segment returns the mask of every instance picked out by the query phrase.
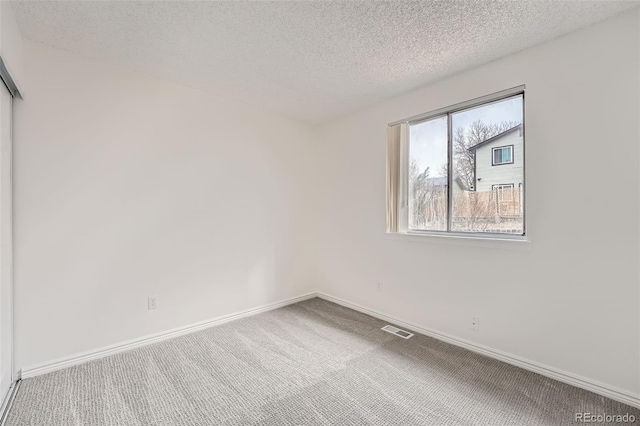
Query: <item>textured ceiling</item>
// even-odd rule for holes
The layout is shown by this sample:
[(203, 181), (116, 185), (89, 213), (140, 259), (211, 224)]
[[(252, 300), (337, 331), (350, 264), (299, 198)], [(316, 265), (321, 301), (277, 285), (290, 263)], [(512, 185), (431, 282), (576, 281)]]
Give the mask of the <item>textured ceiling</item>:
[(640, 4), (636, 2), (601, 1), (466, 1), (342, 1), (268, 2), (264, 1), (184, 2), (62, 1), (17, 1), (12, 3), (23, 37), (70, 51), (121, 63), (143, 71), (287, 115), (311, 123), (319, 123), (455, 73), (490, 61), (604, 19)]

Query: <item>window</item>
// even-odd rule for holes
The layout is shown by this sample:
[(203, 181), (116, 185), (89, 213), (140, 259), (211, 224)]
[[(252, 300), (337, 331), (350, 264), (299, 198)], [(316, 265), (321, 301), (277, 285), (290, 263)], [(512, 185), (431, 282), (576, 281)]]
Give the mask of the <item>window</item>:
[[(505, 238), (521, 237), (525, 236), (524, 204), (524, 87), (520, 87), (401, 121), (390, 125), (387, 158), (387, 231), (404, 233), (477, 235), (498, 234)], [(507, 164), (511, 166), (492, 167)]]
[(513, 162), (513, 146), (507, 146), (503, 147), (493, 148), (492, 152), (493, 152), (493, 165), (512, 164)]
[(448, 157), (447, 138), (447, 115), (410, 125), (409, 152), (410, 159), (408, 180), (409, 202), (408, 220), (411, 229), (447, 231), (448, 195), (447, 162)]
[(500, 201), (513, 201), (514, 198), (513, 195), (514, 184), (501, 184), (499, 185), (493, 185), (492, 188), (495, 197)]

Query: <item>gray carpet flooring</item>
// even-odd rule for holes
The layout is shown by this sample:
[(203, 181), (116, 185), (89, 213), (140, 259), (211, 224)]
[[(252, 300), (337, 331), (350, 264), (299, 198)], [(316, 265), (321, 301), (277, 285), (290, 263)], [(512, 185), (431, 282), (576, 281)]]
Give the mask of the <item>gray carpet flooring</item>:
[(527, 371), (421, 335), (406, 340), (380, 330), (385, 322), (317, 298), (177, 338), (23, 381), (7, 420), (7, 426), (38, 425), (149, 425), (158, 426), (201, 425), (575, 425), (575, 413), (618, 414), (630, 413), (640, 420), (640, 410)]

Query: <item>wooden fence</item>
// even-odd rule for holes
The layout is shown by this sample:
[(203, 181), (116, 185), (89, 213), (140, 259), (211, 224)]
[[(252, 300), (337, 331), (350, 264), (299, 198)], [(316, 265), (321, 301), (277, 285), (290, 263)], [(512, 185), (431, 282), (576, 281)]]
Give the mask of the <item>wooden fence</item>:
[[(500, 188), (488, 191), (469, 191), (455, 190), (453, 195), (452, 208), (452, 229), (459, 231), (497, 232), (518, 232), (522, 229), (523, 207), (523, 193), (521, 188)], [(413, 203), (410, 207), (410, 225), (416, 229), (446, 229), (448, 203), (446, 189), (439, 187), (426, 192), (419, 203)]]

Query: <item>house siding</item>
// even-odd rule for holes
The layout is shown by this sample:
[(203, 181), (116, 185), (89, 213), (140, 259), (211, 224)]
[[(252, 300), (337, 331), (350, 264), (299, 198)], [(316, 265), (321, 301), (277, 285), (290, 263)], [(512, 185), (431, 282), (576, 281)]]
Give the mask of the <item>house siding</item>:
[[(523, 166), (524, 162), (523, 143), (523, 138), (520, 131), (514, 131), (487, 144), (480, 147), (476, 150), (476, 191), (488, 191), (492, 190), (493, 185), (508, 184), (513, 184), (516, 190), (523, 181), (524, 171)], [(513, 144), (513, 163), (509, 164), (492, 165), (492, 149), (498, 147), (507, 146)]]

